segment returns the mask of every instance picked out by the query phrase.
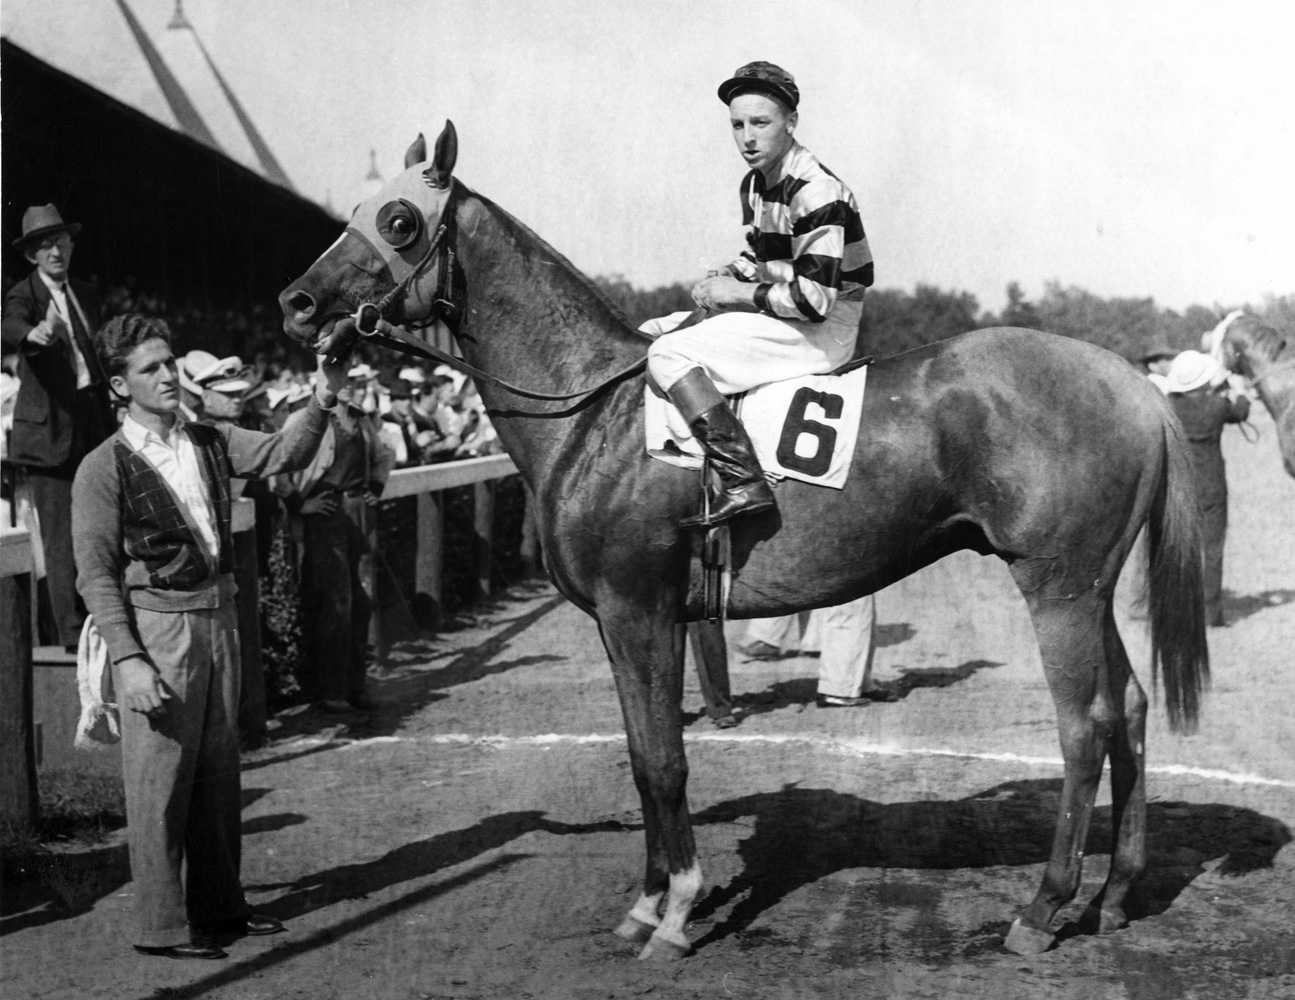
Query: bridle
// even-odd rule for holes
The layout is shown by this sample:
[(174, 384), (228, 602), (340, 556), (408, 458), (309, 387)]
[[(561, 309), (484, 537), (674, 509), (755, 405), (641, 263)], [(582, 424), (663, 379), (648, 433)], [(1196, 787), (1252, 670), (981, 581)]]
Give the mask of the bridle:
[[(646, 356), (591, 387), (568, 393), (543, 393), (521, 388), (487, 373), (411, 334), (405, 326), (421, 331), (441, 321), (457, 336), (464, 316), (464, 304), (455, 294), (457, 220), (455, 210), (457, 182), (451, 181), (451, 190), (442, 211), (442, 221), (423, 256), (409, 273), (377, 302), (362, 302), (350, 318), (359, 336), (396, 350), (416, 354), (451, 366), (476, 379), (485, 381), (517, 395), (536, 400), (565, 401), (590, 396), (610, 385), (643, 371), (646, 366)], [(431, 308), (426, 318), (399, 326), (392, 323), (389, 317), (414, 280), (425, 271), (442, 248), (439, 260), (439, 272)], [(350, 340), (327, 360), (341, 362), (350, 352), (356, 341)]]

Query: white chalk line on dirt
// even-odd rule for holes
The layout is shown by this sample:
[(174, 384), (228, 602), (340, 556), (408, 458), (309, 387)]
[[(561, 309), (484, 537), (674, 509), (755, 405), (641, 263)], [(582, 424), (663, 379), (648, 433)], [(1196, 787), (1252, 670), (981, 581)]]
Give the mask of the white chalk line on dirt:
[[(802, 735), (703, 733), (683, 735), (686, 743), (798, 745), (858, 756), (944, 757), (1041, 766), (1064, 767), (1062, 759), (1007, 753), (970, 752), (939, 748), (902, 747)], [(449, 733), (408, 736), (384, 736), (359, 739), (309, 737), (293, 742), (307, 744), (332, 742), (344, 744), (339, 749), (356, 748), (375, 744), (408, 742), (447, 745), (479, 745), (493, 747), (609, 744), (626, 742), (624, 734), (543, 734), (527, 736), (481, 735)], [(1148, 765), (1147, 773), (1204, 778), (1233, 784), (1295, 788), (1295, 782), (1256, 775), (1176, 764)]]

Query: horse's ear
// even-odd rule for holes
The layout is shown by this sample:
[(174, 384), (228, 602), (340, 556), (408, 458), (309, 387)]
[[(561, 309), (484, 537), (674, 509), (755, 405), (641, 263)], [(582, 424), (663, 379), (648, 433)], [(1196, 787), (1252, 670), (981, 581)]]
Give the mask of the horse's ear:
[(418, 163), (424, 162), (427, 158), (427, 149), (424, 135), (420, 132), (415, 140), (406, 151), (404, 161), (404, 168), (406, 169)]
[(445, 127), (436, 142), (432, 165), (423, 173), (429, 184), (441, 189), (448, 188), (457, 158), (457, 134), (452, 122), (447, 119)]

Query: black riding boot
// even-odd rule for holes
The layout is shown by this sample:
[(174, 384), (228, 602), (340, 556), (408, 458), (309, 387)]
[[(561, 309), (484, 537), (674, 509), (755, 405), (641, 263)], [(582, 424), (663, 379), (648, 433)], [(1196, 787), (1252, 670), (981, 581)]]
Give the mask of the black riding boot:
[(721, 492), (711, 500), (709, 520), (700, 515), (683, 519), (680, 523), (685, 527), (711, 527), (741, 514), (758, 512), (775, 506), (775, 498), (756, 457), (749, 437), (725, 400), (701, 368), (690, 370), (667, 391), (667, 397), (680, 411), (698, 441), (702, 444), (721, 484)]

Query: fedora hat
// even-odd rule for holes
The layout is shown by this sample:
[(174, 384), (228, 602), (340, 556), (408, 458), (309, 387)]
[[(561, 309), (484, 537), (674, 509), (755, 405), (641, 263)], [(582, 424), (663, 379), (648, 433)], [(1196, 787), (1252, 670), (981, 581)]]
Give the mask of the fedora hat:
[(1195, 350), (1187, 350), (1176, 356), (1165, 379), (1166, 384), (1163, 390), (1169, 393), (1185, 393), (1214, 382), (1223, 380), (1224, 372), (1219, 362), (1210, 355)]
[(1179, 352), (1164, 342), (1158, 341), (1144, 348), (1138, 358), (1139, 362), (1146, 363), (1155, 360), (1166, 358), (1173, 359)]
[(82, 227), (79, 223), (65, 223), (55, 205), (51, 203), (43, 206), (31, 206), (25, 210), (22, 222), (22, 234), (12, 245), (23, 250), (29, 245), (55, 233), (65, 232), (74, 237)]
[(737, 69), (732, 77), (721, 84), (718, 89), (718, 96), (727, 106), (737, 94), (752, 91), (772, 95), (794, 111), (797, 107), (800, 95), (792, 75), (778, 66), (766, 61), (754, 61)]

